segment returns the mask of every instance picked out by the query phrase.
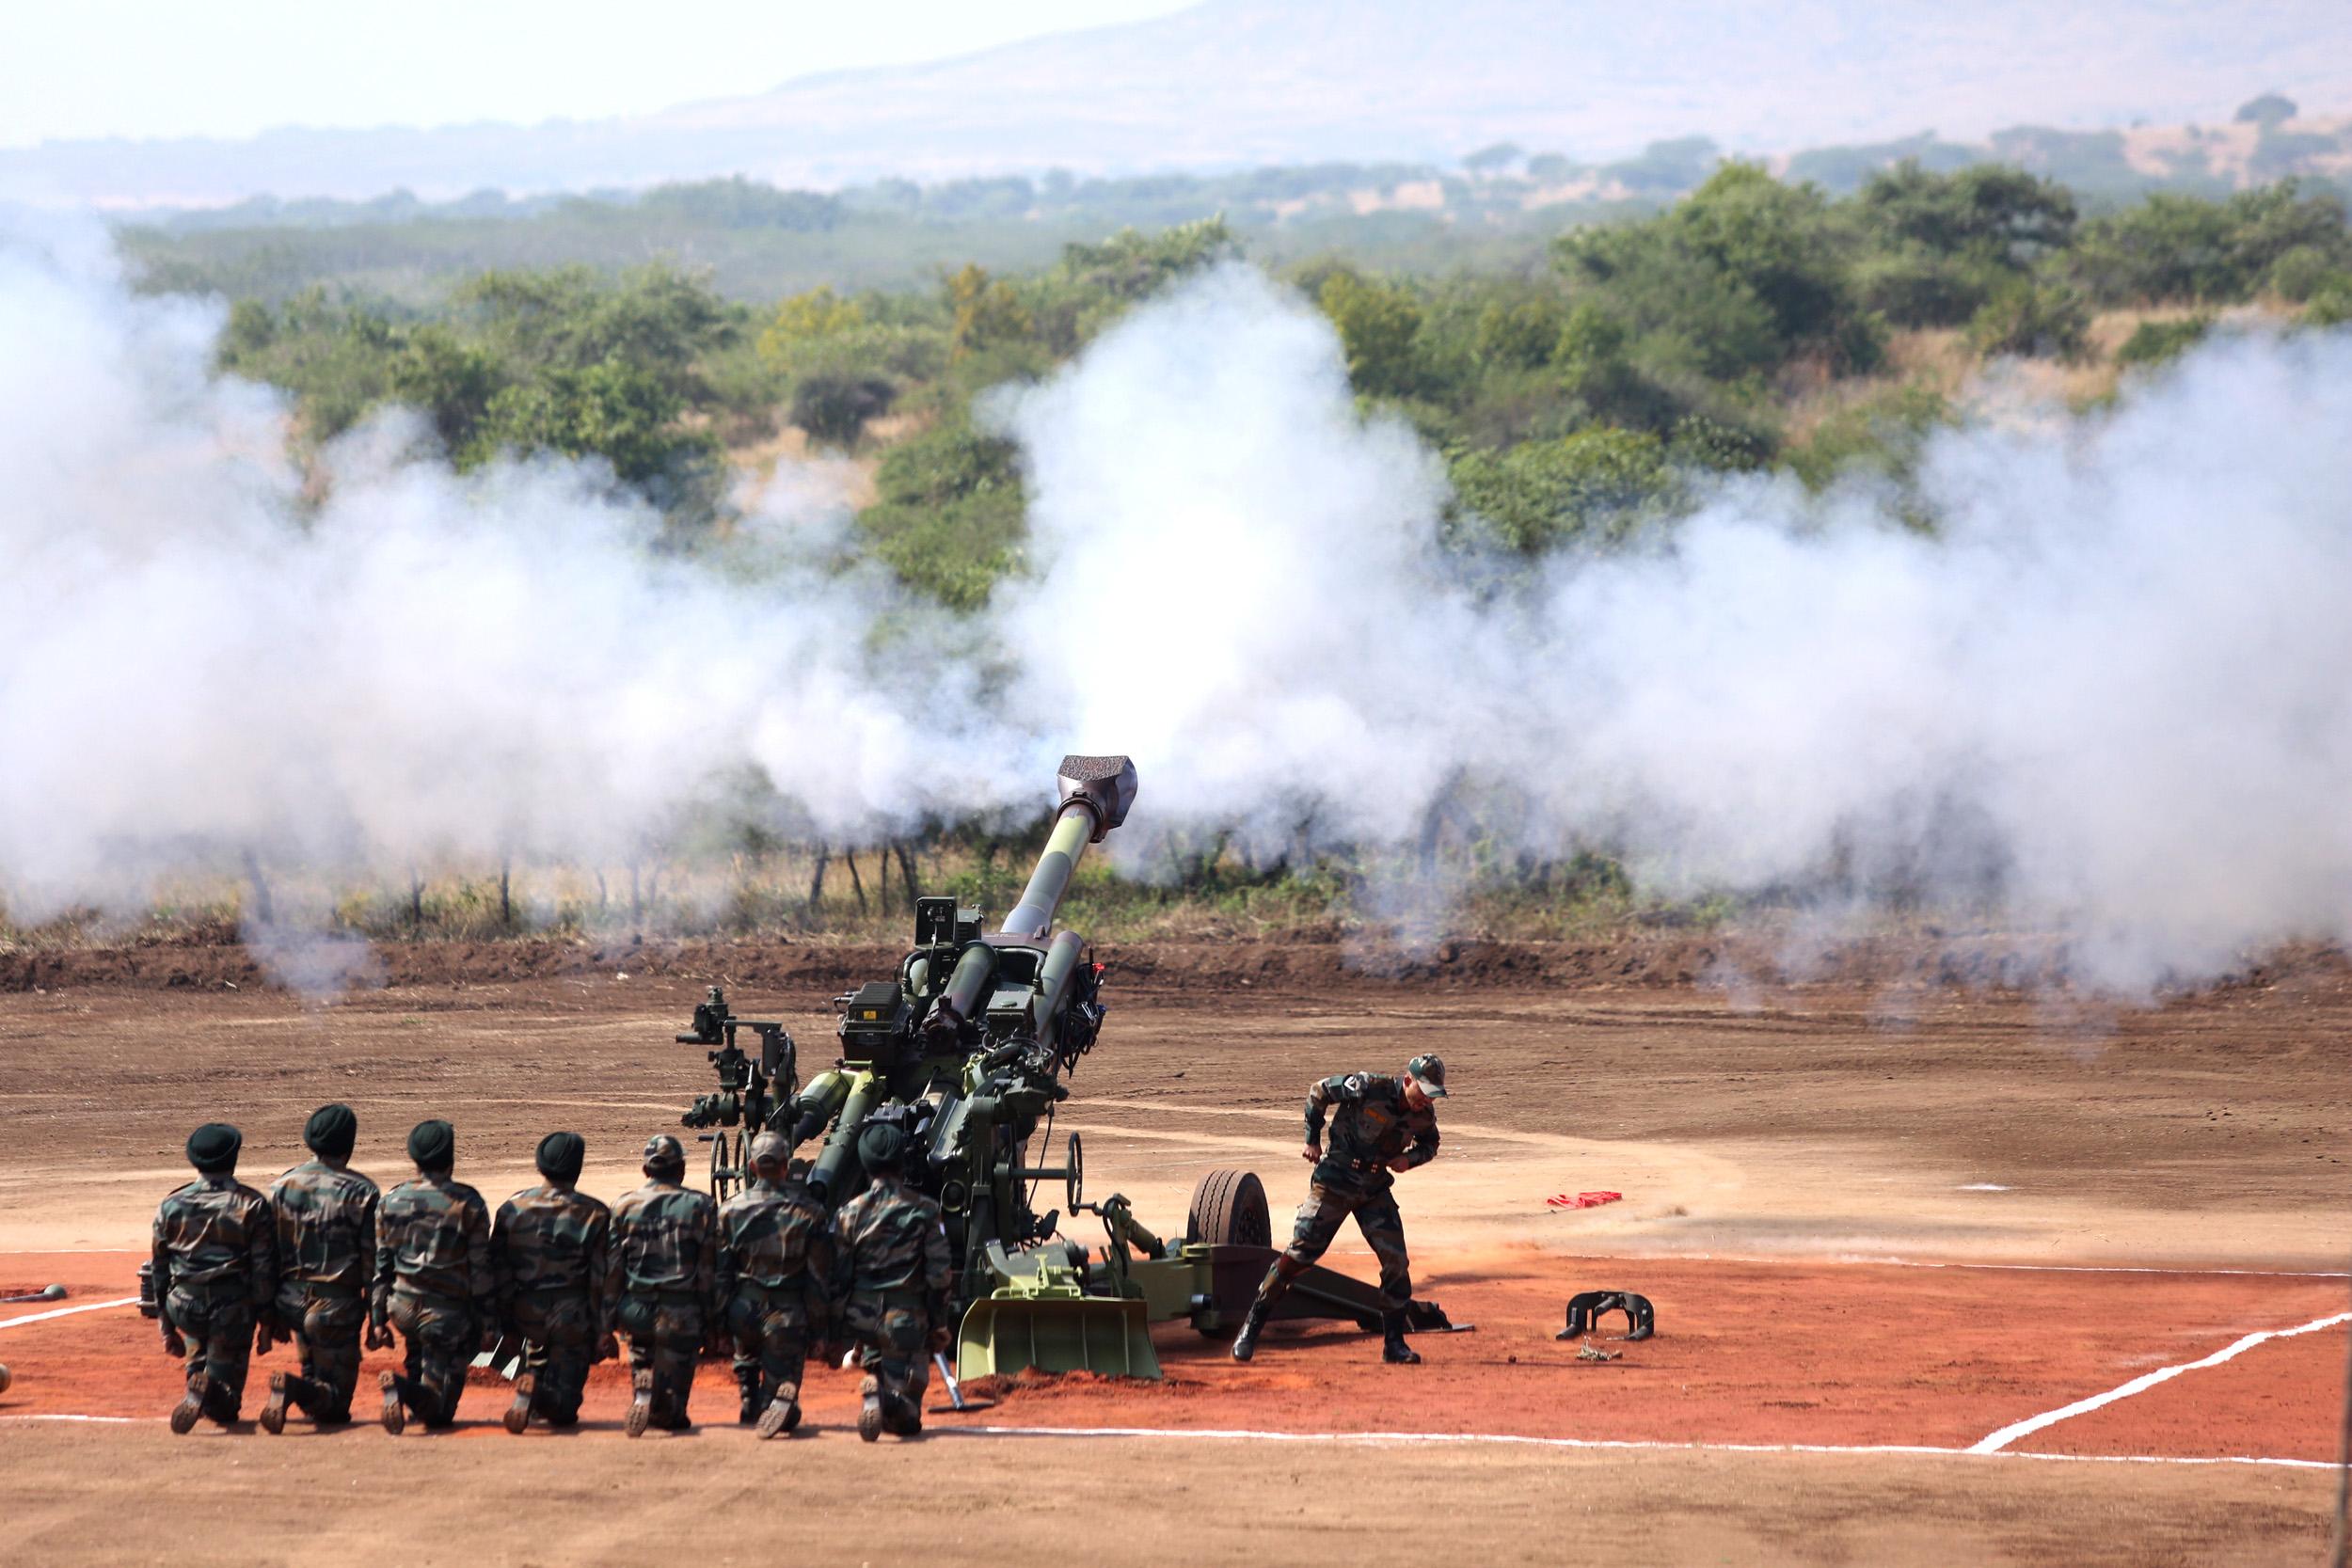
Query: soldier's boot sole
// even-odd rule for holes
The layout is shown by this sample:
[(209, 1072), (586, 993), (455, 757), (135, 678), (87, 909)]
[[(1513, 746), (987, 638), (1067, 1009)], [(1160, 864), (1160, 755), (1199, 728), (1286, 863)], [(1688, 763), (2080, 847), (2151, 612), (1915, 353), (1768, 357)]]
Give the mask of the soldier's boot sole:
[(187, 1393), (170, 1414), (169, 1426), (174, 1435), (184, 1435), (192, 1430), (202, 1414), (207, 1393), (206, 1388), (191, 1385)]
[(521, 1435), (526, 1432), (530, 1422), (535, 1387), (535, 1375), (526, 1370), (516, 1379), (513, 1400), (503, 1417), (504, 1429), (511, 1434)]
[(281, 1370), (270, 1373), (268, 1398), (259, 1411), (257, 1418), (261, 1428), (274, 1435), (283, 1433), (291, 1391), (289, 1374)]
[(868, 1396), (862, 1406), (858, 1425), (859, 1437), (868, 1444), (877, 1442), (883, 1430), (884, 1415), (879, 1397)]
[(405, 1424), (405, 1411), (397, 1374), (387, 1371), (379, 1374), (379, 1384), (382, 1399), (379, 1419), (383, 1428), (388, 1433), (397, 1436), (404, 1432)]
[(633, 1374), (633, 1398), (628, 1413), (625, 1428), (628, 1437), (640, 1438), (652, 1423), (652, 1374), (649, 1370)]

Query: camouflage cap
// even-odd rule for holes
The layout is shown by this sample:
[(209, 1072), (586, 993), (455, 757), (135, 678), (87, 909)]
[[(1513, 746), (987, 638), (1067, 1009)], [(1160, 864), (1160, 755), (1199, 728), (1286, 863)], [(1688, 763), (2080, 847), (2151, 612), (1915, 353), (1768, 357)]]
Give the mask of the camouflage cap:
[(771, 1131), (759, 1132), (751, 1142), (748, 1158), (751, 1165), (756, 1170), (781, 1170), (788, 1164), (791, 1152), (791, 1141), (780, 1132)]
[(644, 1149), (643, 1167), (648, 1175), (664, 1170), (682, 1173), (685, 1165), (685, 1151), (679, 1140), (672, 1134), (662, 1133), (649, 1138)]
[(1446, 1097), (1444, 1063), (1434, 1053), (1414, 1057), (1406, 1066), (1407, 1075), (1429, 1096), (1438, 1098)]
[(242, 1145), (242, 1135), (239, 1130), (230, 1124), (210, 1123), (198, 1127), (188, 1138), (185, 1149), (187, 1160), (200, 1173), (208, 1175), (230, 1173), (234, 1170)]

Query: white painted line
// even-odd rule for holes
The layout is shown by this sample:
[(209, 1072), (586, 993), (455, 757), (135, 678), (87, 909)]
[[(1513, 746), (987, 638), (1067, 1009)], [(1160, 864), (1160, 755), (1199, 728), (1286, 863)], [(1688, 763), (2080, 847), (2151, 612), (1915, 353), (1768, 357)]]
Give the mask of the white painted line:
[(983, 1426), (933, 1426), (926, 1429), (933, 1435), (1062, 1438), (1196, 1439), (1356, 1446), (1486, 1445), (1613, 1451), (1669, 1451), (1965, 1458), (1981, 1456), (2031, 1461), (2204, 1465), (2233, 1465), (2334, 1470), (2334, 1462), (2264, 1456), (2085, 1455), (2011, 1449), (1996, 1451), (1935, 1446), (1723, 1443), (1572, 1438), (1509, 1434), (1423, 1433), (1300, 1433), (1243, 1429), (1069, 1428)]
[(2162, 1368), (2136, 1378), (2105, 1392), (2033, 1417), (1995, 1431), (1971, 1447), (1968, 1451), (1978, 1453), (1998, 1452), (2014, 1441), (2062, 1421), (2133, 1396), (2188, 1372), (2220, 1365), (2265, 1342), (2305, 1335), (2352, 1322), (2352, 1311), (2337, 1313), (2286, 1329), (2262, 1331), (2250, 1334), (2199, 1360)]
[(140, 1298), (136, 1294), (114, 1300), (58, 1308), (0, 1321), (0, 1329), (11, 1328), (72, 1315), (137, 1305)]
[[(1483, 1445), (1603, 1451), (1663, 1451), (1949, 1458), (1991, 1457), (2002, 1460), (2166, 1465), (2249, 1465), (2333, 1471), (2334, 1462), (2264, 1456), (2094, 1455), (2009, 1449), (1989, 1453), (1980, 1449), (1933, 1446), (1724, 1443), (1599, 1439), (1466, 1433), (1302, 1433), (1248, 1429), (1088, 1428), (933, 1425), (926, 1430), (934, 1437), (1172, 1439), (1361, 1446)], [(43, 1413), (0, 1415), (0, 1423), (43, 1421), (100, 1424), (153, 1424), (166, 1418)], [(358, 1431), (369, 1423), (355, 1423), (351, 1430)]]

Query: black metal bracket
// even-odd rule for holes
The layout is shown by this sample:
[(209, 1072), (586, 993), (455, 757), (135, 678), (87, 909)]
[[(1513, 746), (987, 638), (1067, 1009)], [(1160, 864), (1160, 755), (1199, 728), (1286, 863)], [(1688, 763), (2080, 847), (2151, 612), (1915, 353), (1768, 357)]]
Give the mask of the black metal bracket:
[(1613, 1310), (1625, 1312), (1629, 1327), (1628, 1341), (1646, 1340), (1655, 1334), (1655, 1313), (1649, 1299), (1638, 1293), (1619, 1291), (1597, 1291), (1578, 1293), (1566, 1305), (1566, 1325), (1554, 1338), (1563, 1340), (1580, 1338), (1593, 1331), (1600, 1315)]

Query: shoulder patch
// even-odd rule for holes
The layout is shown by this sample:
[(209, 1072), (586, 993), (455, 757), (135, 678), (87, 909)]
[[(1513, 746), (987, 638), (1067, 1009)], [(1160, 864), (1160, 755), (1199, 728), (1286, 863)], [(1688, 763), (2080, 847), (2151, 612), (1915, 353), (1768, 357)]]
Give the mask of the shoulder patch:
[(1366, 1076), (1361, 1073), (1351, 1073), (1344, 1080), (1344, 1086), (1350, 1093), (1360, 1093), (1366, 1085)]

